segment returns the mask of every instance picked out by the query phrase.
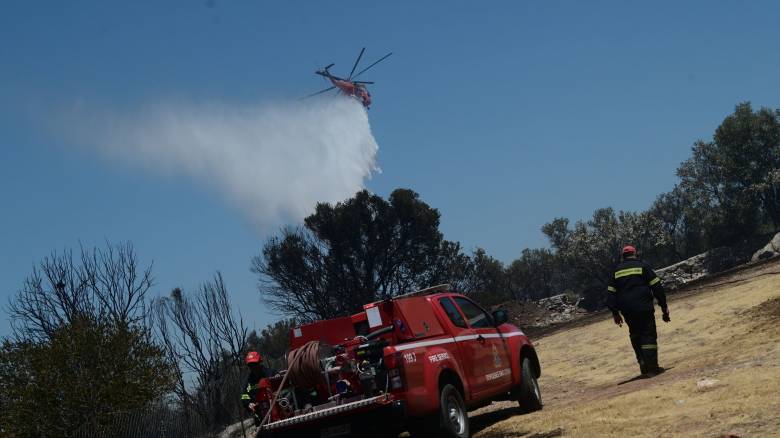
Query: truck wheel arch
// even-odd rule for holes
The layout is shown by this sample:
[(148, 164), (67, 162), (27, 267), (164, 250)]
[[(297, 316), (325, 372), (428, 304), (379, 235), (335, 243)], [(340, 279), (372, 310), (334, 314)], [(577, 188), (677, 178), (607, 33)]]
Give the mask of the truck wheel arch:
[(443, 368), (439, 374), (438, 383), (438, 393), (440, 393), (443, 387), (447, 384), (452, 384), (461, 394), (464, 400), (467, 398), (462, 381), (459, 375), (455, 371), (450, 368)]
[(539, 378), (541, 375), (541, 368), (540, 363), (538, 357), (534, 348), (528, 345), (524, 345), (521, 349), (520, 356), (520, 362), (522, 365), (522, 361), (525, 357), (529, 359), (533, 368), (534, 376), (535, 378)]

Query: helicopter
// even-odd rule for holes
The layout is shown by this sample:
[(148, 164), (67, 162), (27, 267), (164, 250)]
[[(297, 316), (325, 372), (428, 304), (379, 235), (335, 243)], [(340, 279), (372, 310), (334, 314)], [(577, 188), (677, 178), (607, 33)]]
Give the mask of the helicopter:
[(356, 73), (355, 72), (362, 57), (366, 49), (363, 46), (356, 60), (348, 77), (346, 78), (341, 78), (330, 73), (329, 69), (336, 64), (332, 63), (325, 67), (314, 72), (319, 75), (329, 80), (333, 85), (326, 89), (310, 94), (304, 98), (312, 97), (332, 90), (337, 88), (337, 92), (357, 99), (364, 107), (368, 109), (372, 100), (369, 92), (366, 87), (367, 84), (374, 84), (374, 81), (358, 81), (354, 80), (363, 73), (387, 58), (393, 54), (391, 52), (374, 62), (367, 67)]

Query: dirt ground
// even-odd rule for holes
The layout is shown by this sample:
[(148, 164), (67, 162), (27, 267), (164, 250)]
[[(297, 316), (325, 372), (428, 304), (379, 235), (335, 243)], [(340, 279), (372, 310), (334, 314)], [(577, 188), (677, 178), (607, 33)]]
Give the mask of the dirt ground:
[(780, 261), (736, 273), (670, 297), (671, 324), (664, 324), (657, 312), (660, 362), (669, 371), (652, 379), (636, 379), (639, 370), (629, 341), (627, 327), (618, 328), (607, 314), (562, 329), (535, 340), (543, 371), (540, 381), (545, 405), (542, 411), (521, 416), (515, 403), (501, 402), (470, 413), (472, 434), (476, 438), (509, 437), (643, 437), (689, 436), (718, 437), (728, 436), (751, 437), (780, 436)]

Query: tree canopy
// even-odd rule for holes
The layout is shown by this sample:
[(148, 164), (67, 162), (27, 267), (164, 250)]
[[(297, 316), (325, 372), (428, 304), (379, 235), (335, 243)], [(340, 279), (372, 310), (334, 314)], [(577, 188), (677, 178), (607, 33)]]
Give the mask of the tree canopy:
[(40, 262), (9, 305), (15, 337), (4, 340), (0, 356), (0, 406), (5, 430), (15, 435), (34, 436), (56, 436), (71, 435), (85, 427), (94, 433), (103, 430), (115, 414), (143, 407), (169, 393), (175, 382), (175, 368), (152, 336), (148, 323), (144, 297), (152, 283), (151, 268), (140, 268), (131, 244), (107, 245), (104, 249), (82, 250), (78, 258), (69, 251), (54, 253)]
[(409, 189), (396, 189), (386, 200), (365, 190), (357, 193), (353, 198), (334, 205), (322, 203), (318, 204), (314, 213), (305, 219), (303, 228), (284, 229), (281, 236), (271, 238), (252, 262), (252, 270), (260, 276), (260, 290), (265, 300), (273, 309), (304, 321), (334, 317), (359, 311), (364, 303), (386, 298), (398, 293), (464, 276), (468, 263), (460, 254), (460, 245), (445, 241), (439, 230), (440, 213), (419, 199), (418, 194)]
[(692, 208), (704, 214), (703, 234), (710, 245), (731, 245), (757, 232), (767, 219), (776, 229), (780, 224), (780, 110), (761, 109), (754, 112), (750, 103), (742, 103), (736, 106), (734, 113), (726, 117), (717, 129), (711, 141), (697, 141), (692, 148), (692, 156), (681, 164), (677, 172), (680, 179), (679, 187)]

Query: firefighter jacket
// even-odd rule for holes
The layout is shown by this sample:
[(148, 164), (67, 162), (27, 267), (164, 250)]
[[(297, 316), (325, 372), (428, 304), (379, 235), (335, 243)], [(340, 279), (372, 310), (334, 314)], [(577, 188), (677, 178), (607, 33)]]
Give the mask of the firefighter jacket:
[(667, 308), (666, 295), (660, 280), (649, 265), (636, 258), (628, 258), (617, 265), (610, 277), (607, 289), (607, 305), (614, 315), (619, 312), (632, 313), (654, 312), (653, 298), (654, 296), (662, 310)]
[(263, 378), (267, 377), (268, 371), (266, 368), (261, 366), (256, 373), (252, 373), (248, 376), (244, 390), (241, 397), (242, 403), (246, 409), (249, 409), (249, 404), (256, 402), (256, 398), (259, 387), (259, 381)]

